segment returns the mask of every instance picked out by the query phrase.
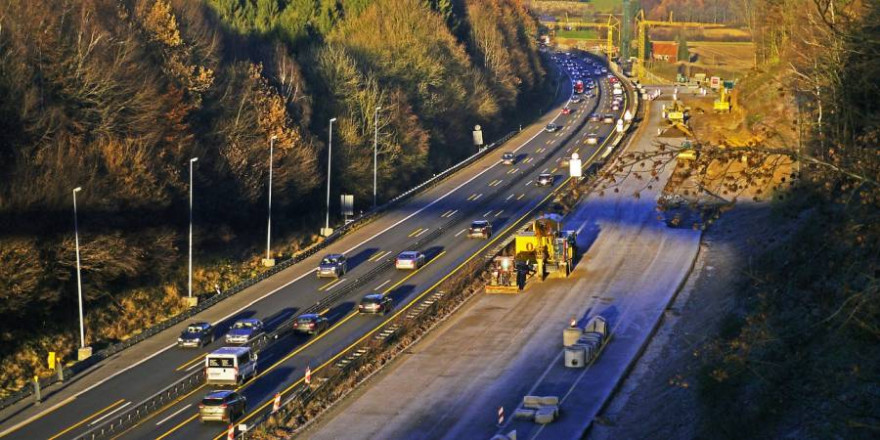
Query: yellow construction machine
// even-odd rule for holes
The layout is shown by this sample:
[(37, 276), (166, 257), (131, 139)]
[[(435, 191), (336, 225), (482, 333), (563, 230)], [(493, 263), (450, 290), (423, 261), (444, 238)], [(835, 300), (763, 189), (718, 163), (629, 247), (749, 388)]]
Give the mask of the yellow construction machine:
[(516, 259), (527, 263), (535, 269), (537, 275), (543, 280), (548, 273), (557, 272), (567, 277), (573, 268), (573, 262), (577, 255), (576, 232), (562, 230), (561, 216), (554, 214), (547, 214), (536, 219), (528, 229), (515, 236), (515, 251)]
[(536, 276), (543, 281), (547, 275), (555, 272), (567, 276), (571, 273), (577, 253), (576, 232), (562, 230), (561, 216), (554, 214), (546, 214), (533, 221), (530, 226), (515, 236), (513, 256), (498, 256), (493, 259), (490, 269), (490, 280), (486, 287), (486, 293), (516, 293), (524, 288), (527, 278)]
[(731, 109), (733, 100), (732, 93), (734, 86), (734, 81), (723, 81), (722, 86), (719, 90), (719, 98), (713, 102), (713, 110), (717, 112), (725, 112), (729, 113)]

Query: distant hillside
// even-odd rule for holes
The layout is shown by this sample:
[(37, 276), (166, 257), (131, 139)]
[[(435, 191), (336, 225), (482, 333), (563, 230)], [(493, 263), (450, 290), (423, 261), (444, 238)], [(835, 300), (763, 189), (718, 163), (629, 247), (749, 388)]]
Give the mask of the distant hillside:
[(334, 126), (333, 191), (353, 193), (361, 208), (372, 203), (372, 139), (378, 111), (380, 199), (386, 200), (471, 152), (469, 128), (478, 123), (488, 128), (487, 137), (502, 131), (503, 118), (513, 114), (543, 87), (545, 74), (535, 43), (536, 25), (518, 0), (204, 0), (62, 0), (47, 2), (8, 0), (0, 3), (0, 160), (0, 350), (0, 385), (7, 389), (21, 386), (21, 379), (39, 371), (47, 350), (61, 351), (67, 361), (77, 343), (72, 188), (84, 188), (77, 194), (88, 341), (99, 347), (180, 310), (185, 284), (190, 157), (199, 157), (194, 166), (196, 261), (196, 294), (226, 287), (259, 271), (254, 255), (264, 231), (270, 138), (274, 135), (273, 228), (278, 251), (287, 254), (312, 241), (323, 189), (328, 118), (339, 118)]

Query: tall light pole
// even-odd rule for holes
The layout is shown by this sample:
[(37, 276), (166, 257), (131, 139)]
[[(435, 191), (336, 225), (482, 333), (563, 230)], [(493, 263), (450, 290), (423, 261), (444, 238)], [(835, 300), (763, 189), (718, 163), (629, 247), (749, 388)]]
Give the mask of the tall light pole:
[(326, 196), (327, 207), (325, 227), (323, 233), (324, 236), (328, 236), (332, 233), (329, 227), (330, 198), (331, 167), (332, 153), (332, 140), (333, 124), (338, 118), (331, 118), (329, 121), (329, 138), (328, 145), (327, 190), (327, 198)]
[(377, 205), (377, 157), (378, 123), (378, 113), (382, 108), (378, 106), (375, 108), (374, 119), (375, 128), (374, 133), (374, 172), (373, 181), (374, 185), (373, 194), (374, 198), (373, 208), (375, 209)]
[(189, 234), (188, 257), (188, 298), (192, 299), (192, 264), (193, 220), (193, 164), (199, 159), (196, 157), (192, 157), (189, 162), (189, 208)]
[(84, 335), (83, 299), (82, 295), (81, 276), (81, 267), (79, 246), (78, 233), (78, 226), (77, 209), (76, 196), (77, 192), (81, 191), (82, 187), (77, 187), (72, 190), (75, 226), (75, 245), (76, 253), (77, 275), (78, 304), (79, 312), (80, 346), (81, 349), (85, 348)]
[(270, 139), (269, 181), (268, 196), (268, 213), (267, 238), (266, 257), (263, 262), (264, 266), (274, 266), (274, 259), (272, 259), (270, 254), (271, 232), (272, 190), (273, 162), (274, 142), (278, 137), (274, 134)]

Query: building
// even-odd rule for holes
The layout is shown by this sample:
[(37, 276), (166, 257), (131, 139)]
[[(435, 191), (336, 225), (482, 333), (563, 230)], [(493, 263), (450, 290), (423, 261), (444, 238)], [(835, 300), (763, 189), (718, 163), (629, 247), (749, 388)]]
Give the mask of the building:
[(677, 61), (678, 45), (676, 42), (652, 42), (652, 56), (654, 60), (673, 63)]

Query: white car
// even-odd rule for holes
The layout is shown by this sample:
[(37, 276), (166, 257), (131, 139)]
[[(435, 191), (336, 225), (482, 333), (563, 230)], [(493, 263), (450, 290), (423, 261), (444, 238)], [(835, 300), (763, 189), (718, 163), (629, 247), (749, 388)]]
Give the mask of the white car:
[(600, 137), (597, 133), (590, 133), (586, 138), (586, 144), (590, 145), (594, 145), (598, 144)]
[(557, 131), (560, 127), (557, 125), (553, 123), (550, 123), (545, 126), (545, 131), (548, 132), (553, 132)]
[(414, 251), (404, 251), (399, 254), (395, 261), (395, 265), (396, 269), (417, 269), (423, 266), (425, 263), (426, 258), (424, 254)]

